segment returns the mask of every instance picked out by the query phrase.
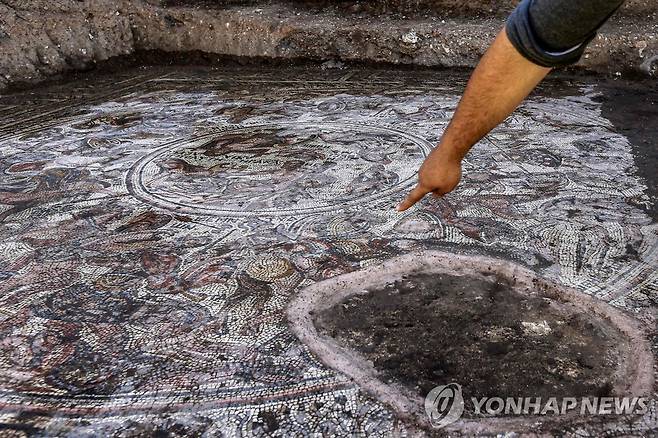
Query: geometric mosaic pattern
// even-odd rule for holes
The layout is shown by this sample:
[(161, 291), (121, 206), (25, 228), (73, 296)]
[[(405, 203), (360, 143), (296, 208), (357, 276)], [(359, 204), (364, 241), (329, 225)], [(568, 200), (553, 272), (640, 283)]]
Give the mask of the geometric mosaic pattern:
[[(458, 189), (442, 199), (429, 198), (402, 214), (393, 209), (414, 182), (416, 169), (448, 124), (466, 78), (438, 72), (332, 71), (230, 69), (152, 68), (87, 79), (34, 92), (0, 96), (0, 430), (15, 433), (135, 436), (160, 432), (237, 436), (310, 434), (387, 436), (403, 427), (388, 408), (375, 401), (343, 375), (323, 366), (290, 332), (283, 312), (293, 293), (317, 281), (381, 262), (393, 256), (426, 248), (491, 255), (516, 261), (551, 279), (576, 288), (651, 322), (658, 296), (658, 223), (647, 215), (647, 186), (637, 175), (629, 142), (602, 116), (595, 86), (579, 84), (531, 98), (508, 120), (477, 145), (464, 164), (464, 178)], [(653, 409), (639, 422), (608, 425), (622, 434), (655, 429), (658, 422)], [(592, 424), (592, 434), (604, 426)]]

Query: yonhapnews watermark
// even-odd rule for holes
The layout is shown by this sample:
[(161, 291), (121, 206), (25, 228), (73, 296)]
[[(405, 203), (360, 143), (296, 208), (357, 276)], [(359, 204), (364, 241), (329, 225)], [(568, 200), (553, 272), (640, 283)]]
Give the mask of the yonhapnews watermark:
[[(522, 415), (563, 415), (575, 413), (582, 415), (615, 415), (646, 414), (649, 409), (649, 398), (642, 397), (506, 397), (472, 397), (469, 401), (472, 405), (474, 414), (479, 416)], [(433, 427), (438, 428), (444, 427), (455, 422), (460, 419), (464, 412), (466, 402), (463, 396), (461, 386), (455, 382), (447, 385), (438, 386), (431, 390), (425, 400), (425, 410)]]
[(425, 400), (425, 410), (430, 419), (431, 426), (438, 428), (446, 426), (455, 422), (463, 415), (464, 409), (464, 400), (462, 394), (462, 390), (460, 385), (456, 383), (449, 383), (451, 384), (435, 387), (430, 391)]

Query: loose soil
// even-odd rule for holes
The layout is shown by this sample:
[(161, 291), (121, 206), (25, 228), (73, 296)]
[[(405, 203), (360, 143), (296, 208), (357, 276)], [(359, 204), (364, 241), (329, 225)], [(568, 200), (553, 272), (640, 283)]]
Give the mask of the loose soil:
[(612, 123), (615, 131), (625, 136), (630, 142), (638, 173), (647, 186), (647, 194), (652, 201), (647, 205), (637, 205), (650, 215), (654, 222), (658, 221), (658, 160), (658, 85), (655, 80), (644, 80), (642, 81), (606, 81), (600, 88), (602, 92), (598, 98), (602, 105), (602, 115)]
[(342, 345), (356, 350), (373, 363), (382, 380), (402, 385), (424, 397), (435, 386), (452, 382), (461, 383), (465, 397), (556, 397), (611, 396), (618, 353), (615, 344), (623, 341), (619, 332), (602, 320), (584, 314), (571, 305), (516, 292), (504, 279), (430, 274), (417, 274), (362, 295), (354, 296), (334, 307), (317, 315), (315, 323), (321, 333), (333, 337)]

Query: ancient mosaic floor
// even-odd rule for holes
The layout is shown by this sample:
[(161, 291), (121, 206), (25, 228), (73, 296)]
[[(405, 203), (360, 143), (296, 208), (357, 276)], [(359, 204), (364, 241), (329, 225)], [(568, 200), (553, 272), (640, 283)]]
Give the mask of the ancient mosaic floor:
[[(461, 188), (443, 199), (429, 199), (402, 215), (393, 208), (413, 182), (416, 169), (448, 123), (465, 78), (430, 71), (425, 73), (347, 70), (320, 71), (242, 68), (221, 70), (152, 68), (81, 80), (72, 84), (0, 97), (0, 432), (124, 436), (161, 432), (236, 436), (309, 434), (387, 436), (400, 427), (388, 410), (339, 374), (321, 365), (289, 331), (283, 312), (292, 294), (307, 285), (417, 249), (434, 248), (463, 253), (482, 253), (514, 260), (558, 281), (595, 296), (651, 322), (658, 292), (658, 222), (651, 215), (651, 190), (638, 171), (631, 143), (602, 114), (595, 83), (564, 80), (546, 86), (507, 122), (481, 142), (468, 159)], [(625, 433), (655, 428), (658, 423), (654, 410), (638, 421), (604, 426)]]

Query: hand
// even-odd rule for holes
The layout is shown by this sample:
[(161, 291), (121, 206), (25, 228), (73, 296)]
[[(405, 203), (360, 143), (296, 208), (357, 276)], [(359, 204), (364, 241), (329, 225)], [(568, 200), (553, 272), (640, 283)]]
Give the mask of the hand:
[(475, 144), (506, 118), (541, 80), (550, 72), (550, 68), (539, 66), (526, 59), (509, 40), (503, 28), (480, 62), (471, 77), (453, 117), (443, 134), (439, 145), (429, 156), (420, 168), (418, 185), (410, 192), (405, 200), (396, 208), (399, 212), (409, 208), (429, 193), (441, 196), (451, 191), (458, 185), (461, 178), (461, 161)]
[(403, 211), (409, 208), (429, 193), (439, 196), (445, 195), (453, 190), (459, 184), (461, 177), (461, 157), (445, 152), (439, 145), (426, 159), (419, 170), (418, 177), (418, 183), (414, 189), (408, 194), (406, 198), (397, 208), (398, 211)]

